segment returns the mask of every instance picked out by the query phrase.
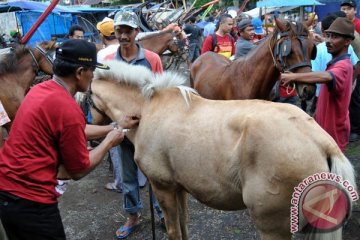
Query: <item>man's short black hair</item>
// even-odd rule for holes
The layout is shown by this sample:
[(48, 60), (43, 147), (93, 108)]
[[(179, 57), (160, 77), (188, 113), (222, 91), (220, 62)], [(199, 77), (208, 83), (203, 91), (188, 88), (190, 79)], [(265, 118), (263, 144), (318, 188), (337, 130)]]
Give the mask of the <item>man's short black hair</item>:
[(222, 14), (219, 18), (219, 22), (222, 23), (228, 18), (231, 18), (232, 20), (232, 16), (231, 15), (226, 13), (227, 14)]
[(94, 67), (89, 66), (85, 66), (74, 63), (69, 62), (61, 59), (55, 59), (53, 63), (53, 71), (54, 75), (56, 75), (60, 77), (65, 77), (70, 76), (76, 73), (76, 70), (81, 67), (82, 67), (86, 70), (87, 70)]
[(111, 41), (117, 38), (116, 37), (113, 33), (112, 35), (108, 36), (103, 35), (103, 36), (106, 40)]
[(196, 21), (196, 17), (193, 16), (189, 18), (188, 21), (188, 22), (193, 23), (197, 22)]
[(215, 30), (216, 32), (219, 28), (220, 24), (224, 22), (226, 19), (231, 18), (232, 20), (232, 16), (231, 15), (226, 13), (227, 14), (224, 14), (220, 15), (220, 16), (217, 23), (216, 24)]
[(213, 16), (209, 16), (207, 20), (209, 22), (214, 22), (214, 20), (215, 20)]
[(341, 17), (346, 17), (346, 15), (345, 13), (341, 11), (337, 11), (337, 12), (330, 13), (326, 16), (325, 16), (321, 22), (321, 26), (323, 31), (327, 30), (334, 21), (336, 18)]
[(78, 25), (74, 25), (70, 27), (69, 32), (69, 36), (73, 36), (76, 30), (77, 31), (82, 31), (84, 34), (85, 32), (84, 28)]

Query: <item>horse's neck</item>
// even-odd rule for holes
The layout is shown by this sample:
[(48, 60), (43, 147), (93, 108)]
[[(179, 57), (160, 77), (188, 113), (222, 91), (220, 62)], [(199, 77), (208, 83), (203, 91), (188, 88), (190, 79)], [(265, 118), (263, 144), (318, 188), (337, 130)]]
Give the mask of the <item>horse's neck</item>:
[(119, 122), (123, 119), (125, 115), (134, 114), (141, 114), (141, 108), (144, 101), (144, 97), (142, 96), (140, 91), (137, 87), (129, 86), (125, 86), (111, 82), (98, 80), (93, 82), (92, 86), (92, 90), (101, 100), (105, 104), (107, 109), (105, 111), (108, 116), (114, 121), (118, 121)]
[(248, 93), (246, 93), (250, 95), (246, 98), (256, 98), (267, 99), (273, 86), (278, 79), (280, 75), (279, 71), (275, 67), (272, 53), (273, 49), (269, 47), (271, 39), (269, 39), (260, 44), (255, 51), (250, 53), (251, 55), (246, 56), (245, 58), (241, 58), (235, 61), (232, 65), (235, 69), (236, 74), (232, 78), (236, 89), (244, 88), (244, 85), (251, 86)]
[(152, 37), (153, 38), (148, 38), (141, 40), (142, 46), (146, 49), (150, 50), (160, 55), (168, 49), (169, 45), (169, 43), (172, 39), (172, 33), (169, 32), (169, 33), (158, 34)]
[(21, 88), (24, 93), (28, 90), (33, 82), (34, 82), (36, 75), (33, 69), (31, 56), (26, 55), (23, 58), (18, 61), (16, 71), (5, 74), (1, 76), (1, 80), (4, 81), (11, 81), (8, 83), (12, 85), (16, 84), (16, 88), (19, 92), (19, 88)]

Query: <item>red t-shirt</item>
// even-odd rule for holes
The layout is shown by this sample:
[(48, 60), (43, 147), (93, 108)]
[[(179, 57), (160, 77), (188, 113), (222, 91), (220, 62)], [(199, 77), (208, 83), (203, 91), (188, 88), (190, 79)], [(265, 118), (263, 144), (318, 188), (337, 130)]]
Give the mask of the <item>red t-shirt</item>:
[(55, 189), (57, 182), (56, 178), (59, 162), (63, 162), (66, 170), (71, 173), (78, 173), (83, 171), (89, 167), (89, 153), (86, 146), (85, 127), (85, 118), (79, 106), (65, 88), (50, 80), (33, 87), (26, 96), (17, 113), (11, 129), (9, 137), (4, 146), (0, 151), (0, 191), (5, 191), (22, 198), (41, 203), (48, 204), (56, 203), (58, 195)]
[(231, 38), (229, 34), (227, 34), (223, 36), (216, 34), (217, 41), (217, 45), (213, 51), (212, 46), (213, 46), (212, 39), (212, 35), (208, 35), (204, 41), (201, 53), (202, 54), (206, 53), (204, 52), (212, 51), (216, 53), (220, 54), (228, 58), (235, 54), (235, 49), (234, 42)]
[(331, 135), (338, 145), (341, 150), (344, 151), (348, 143), (350, 132), (350, 127), (349, 112), (348, 110), (351, 96), (353, 68), (348, 55), (343, 55), (329, 62), (327, 69), (333, 76), (333, 81), (327, 84), (321, 84), (320, 92), (318, 98), (315, 118), (318, 123), (325, 131)]
[(360, 34), (360, 19), (356, 18), (355, 17), (353, 21), (356, 32)]

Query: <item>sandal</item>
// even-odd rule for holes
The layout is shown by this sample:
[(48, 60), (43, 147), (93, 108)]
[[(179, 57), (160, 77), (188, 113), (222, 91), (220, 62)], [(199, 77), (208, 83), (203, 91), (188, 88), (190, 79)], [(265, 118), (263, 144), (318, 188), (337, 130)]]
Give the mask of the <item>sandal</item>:
[(134, 232), (139, 225), (140, 224), (136, 224), (130, 227), (126, 227), (123, 225), (121, 225), (119, 229), (116, 231), (116, 235), (117, 239), (124, 239), (128, 237), (128, 236)]
[(122, 189), (117, 188), (114, 182), (110, 183), (108, 183), (105, 185), (105, 189), (116, 192), (122, 193)]
[[(139, 213), (137, 213), (137, 223), (130, 227), (125, 227), (125, 225), (121, 225), (119, 229), (117, 230), (116, 231), (116, 236), (118, 239), (122, 239), (126, 238), (135, 231), (138, 226), (140, 225), (141, 219), (141, 214)], [(129, 219), (128, 220), (129, 222)]]

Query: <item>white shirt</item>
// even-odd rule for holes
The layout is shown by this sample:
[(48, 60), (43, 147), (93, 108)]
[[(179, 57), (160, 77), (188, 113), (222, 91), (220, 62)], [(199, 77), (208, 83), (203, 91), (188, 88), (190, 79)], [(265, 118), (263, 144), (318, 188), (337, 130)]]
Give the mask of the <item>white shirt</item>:
[(116, 52), (119, 46), (119, 44), (111, 44), (113, 45), (109, 45), (105, 48), (100, 50), (97, 54), (97, 60), (98, 62), (102, 62), (107, 55), (111, 54)]

